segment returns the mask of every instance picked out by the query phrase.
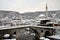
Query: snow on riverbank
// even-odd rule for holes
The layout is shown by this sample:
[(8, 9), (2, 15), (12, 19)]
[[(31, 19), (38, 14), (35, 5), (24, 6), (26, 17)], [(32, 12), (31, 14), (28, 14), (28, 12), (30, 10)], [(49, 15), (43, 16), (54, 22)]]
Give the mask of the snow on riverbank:
[(50, 40), (50, 39), (43, 37), (38, 38), (41, 40)]

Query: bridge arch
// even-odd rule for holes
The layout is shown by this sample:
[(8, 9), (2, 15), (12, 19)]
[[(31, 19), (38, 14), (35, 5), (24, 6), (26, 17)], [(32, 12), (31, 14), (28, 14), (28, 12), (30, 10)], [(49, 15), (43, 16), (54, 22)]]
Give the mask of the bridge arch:
[(45, 31), (44, 37), (50, 36), (51, 35), (50, 31), (46, 30), (48, 31)]

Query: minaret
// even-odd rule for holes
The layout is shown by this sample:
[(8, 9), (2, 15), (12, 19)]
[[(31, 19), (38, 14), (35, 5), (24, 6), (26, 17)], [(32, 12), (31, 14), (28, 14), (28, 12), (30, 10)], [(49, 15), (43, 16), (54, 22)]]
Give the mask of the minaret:
[(48, 7), (46, 2), (46, 19), (48, 16)]

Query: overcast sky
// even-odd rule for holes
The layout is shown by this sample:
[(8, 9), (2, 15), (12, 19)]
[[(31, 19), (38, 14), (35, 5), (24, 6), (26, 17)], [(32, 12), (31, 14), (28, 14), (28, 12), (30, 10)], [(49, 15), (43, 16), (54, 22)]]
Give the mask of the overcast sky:
[(48, 10), (60, 10), (60, 0), (0, 0), (0, 10), (9, 10), (21, 12), (25, 12), (38, 11), (45, 11), (45, 5), (47, 1), (48, 6)]

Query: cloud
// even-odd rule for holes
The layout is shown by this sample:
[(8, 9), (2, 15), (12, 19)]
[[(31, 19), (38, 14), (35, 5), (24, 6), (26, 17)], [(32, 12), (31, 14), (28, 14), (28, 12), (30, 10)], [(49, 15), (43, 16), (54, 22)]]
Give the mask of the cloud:
[[(41, 10), (39, 11), (44, 10), (45, 10), (45, 8), (46, 0), (0, 0), (0, 10), (10, 10), (22, 12), (34, 11)], [(60, 10), (60, 4), (59, 6), (60, 0), (47, 0), (48, 6), (48, 10), (56, 10), (56, 9)]]

